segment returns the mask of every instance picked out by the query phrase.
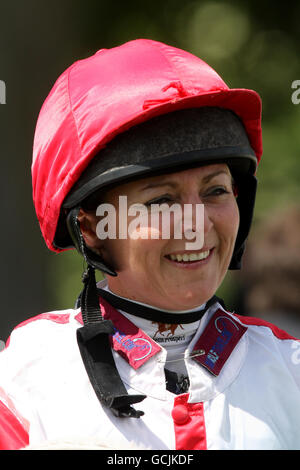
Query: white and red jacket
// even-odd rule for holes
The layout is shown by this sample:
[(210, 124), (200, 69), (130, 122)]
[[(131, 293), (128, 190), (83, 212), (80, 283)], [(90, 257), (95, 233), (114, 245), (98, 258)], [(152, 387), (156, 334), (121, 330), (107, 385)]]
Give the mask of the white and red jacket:
[[(104, 302), (101, 313), (113, 320), (116, 329), (112, 342), (113, 352), (117, 367), (129, 393), (143, 393), (148, 397), (134, 407), (146, 413), (140, 418), (117, 418), (108, 409), (102, 408), (88, 379), (76, 341), (76, 331), (82, 324), (80, 310), (67, 310), (42, 314), (22, 323), (12, 333), (6, 349), (0, 353), (0, 449), (17, 449), (29, 445), (38, 445), (46, 441), (67, 442), (91, 438), (104, 443), (108, 441), (119, 442), (120, 448), (196, 450), (207, 449), (300, 449), (300, 342), (269, 323), (253, 318), (237, 316), (227, 312), (218, 304), (210, 308), (201, 319), (198, 329), (185, 353), (185, 362), (190, 382), (189, 393), (176, 395), (166, 390), (164, 368), (166, 350), (124, 316)], [(201, 356), (189, 357), (193, 351), (206, 351)]]

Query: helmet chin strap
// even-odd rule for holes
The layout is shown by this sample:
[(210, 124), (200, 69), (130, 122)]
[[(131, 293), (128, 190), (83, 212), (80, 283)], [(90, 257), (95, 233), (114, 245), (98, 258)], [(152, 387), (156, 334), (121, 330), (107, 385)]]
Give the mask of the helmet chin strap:
[(83, 256), (87, 264), (92, 267), (108, 274), (112, 276), (117, 276), (116, 271), (106, 263), (104, 263), (101, 257), (95, 252), (89, 248), (87, 246), (82, 235), (78, 219), (78, 215), (80, 210), (80, 206), (77, 206), (69, 211), (66, 221), (69, 232), (72, 239), (75, 247)]
[(114, 334), (114, 328), (111, 321), (103, 319), (100, 308), (95, 276), (95, 269), (99, 269), (113, 276), (118, 275), (115, 271), (103, 264), (101, 258), (96, 254), (87, 248), (80, 230), (78, 219), (79, 207), (70, 210), (67, 221), (70, 233), (74, 240), (75, 245), (78, 251), (82, 253), (87, 263), (87, 269), (83, 276), (84, 287), (80, 297), (80, 301), (83, 323), (85, 325), (77, 330), (77, 340), (83, 362), (90, 381), (93, 387), (97, 397), (102, 404), (107, 407), (118, 417), (129, 417), (138, 418), (144, 414), (142, 411), (135, 410), (131, 405), (139, 402), (146, 398), (144, 395), (128, 395), (127, 391), (121, 379), (113, 357), (110, 342), (110, 335)]

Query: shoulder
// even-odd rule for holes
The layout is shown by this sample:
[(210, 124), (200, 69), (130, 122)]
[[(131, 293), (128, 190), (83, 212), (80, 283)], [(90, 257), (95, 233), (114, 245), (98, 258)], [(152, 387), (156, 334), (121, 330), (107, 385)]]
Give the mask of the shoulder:
[(50, 322), (52, 322), (58, 324), (64, 324), (69, 323), (70, 319), (70, 317), (74, 311), (74, 310), (69, 309), (71, 310), (65, 310), (48, 312), (39, 314), (35, 316), (29, 318), (25, 320), (19, 324), (14, 328), (13, 333), (21, 328), (22, 328), (22, 331), (26, 331), (24, 329), (25, 326), (29, 325), (30, 327), (38, 322), (39, 326), (41, 326), (40, 320), (44, 320)]
[(68, 350), (72, 349), (72, 343), (77, 344), (71, 329), (78, 327), (78, 323), (74, 319), (75, 310), (65, 310), (44, 313), (37, 315), (22, 322), (13, 330), (6, 344), (5, 349), (0, 352), (0, 449), (13, 449), (23, 447), (28, 443), (28, 435), (30, 423), (34, 422), (36, 418), (35, 414), (36, 398), (40, 394), (35, 392), (39, 389), (39, 384), (47, 384), (47, 375), (51, 375), (51, 366), (55, 369), (62, 358), (62, 351), (68, 359)]
[(267, 335), (272, 335), (279, 340), (285, 340), (300, 341), (299, 339), (292, 335), (288, 333), (274, 324), (261, 318), (256, 317), (239, 315), (232, 313), (233, 317), (237, 319), (244, 325), (254, 331), (260, 332)]
[(78, 311), (71, 309), (55, 311), (53, 311), (39, 314), (35, 316), (29, 318), (25, 320), (16, 326), (13, 330), (7, 342), (6, 347), (10, 346), (11, 339), (12, 337), (19, 336), (23, 334), (27, 334), (32, 331), (38, 329), (51, 328), (55, 327), (59, 325), (67, 325), (71, 324), (74, 317)]
[(15, 327), (7, 341), (5, 349), (0, 354), (1, 383), (7, 375), (8, 378), (19, 371), (32, 368), (32, 365), (37, 363), (47, 356), (55, 357), (59, 350), (65, 345), (67, 355), (68, 346), (73, 342), (77, 343), (75, 332), (79, 325), (75, 318), (77, 311), (72, 309), (55, 311), (40, 314), (25, 320)]
[(249, 343), (249, 350), (257, 360), (270, 366), (274, 360), (276, 363), (276, 369), (280, 368), (286, 370), (292, 377), (300, 390), (300, 340), (294, 336), (270, 322), (259, 318), (232, 314), (234, 318), (238, 320), (242, 324), (247, 327), (247, 335)]

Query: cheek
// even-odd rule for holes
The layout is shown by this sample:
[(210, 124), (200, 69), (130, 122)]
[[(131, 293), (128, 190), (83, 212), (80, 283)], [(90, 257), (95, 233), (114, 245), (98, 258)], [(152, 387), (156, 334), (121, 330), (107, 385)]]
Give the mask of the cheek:
[(240, 220), (239, 214), (239, 210), (235, 199), (232, 203), (225, 206), (220, 210), (216, 216), (216, 225), (219, 238), (223, 241), (224, 247), (226, 244), (229, 248), (232, 247), (232, 250), (237, 236)]
[(136, 217), (128, 217), (128, 224), (126, 229), (127, 237), (125, 240), (118, 240), (117, 250), (119, 254), (119, 259), (123, 261), (123, 264), (129, 265), (133, 264), (138, 265), (144, 265), (149, 267), (153, 266), (157, 267), (160, 262), (162, 251), (167, 242), (167, 240), (163, 238), (161, 230), (161, 219), (158, 223), (154, 223), (149, 214)]
[(153, 273), (158, 271), (161, 261), (162, 252), (165, 241), (152, 239), (132, 238), (128, 238), (124, 240), (107, 240), (103, 245), (104, 248), (103, 253), (106, 259), (110, 261), (117, 271), (128, 272)]
[(141, 241), (148, 240), (155, 240), (161, 238), (160, 230), (154, 226), (150, 226), (147, 224), (139, 225), (137, 226), (135, 221), (128, 224), (128, 235), (129, 239), (136, 241), (141, 240)]
[(230, 241), (230, 244), (234, 245), (237, 235), (239, 227), (240, 220), (239, 211), (236, 201), (234, 199), (234, 202), (229, 206), (227, 212), (226, 210), (226, 215), (224, 218), (224, 232), (226, 232), (228, 240)]
[(234, 208), (234, 212), (233, 217), (235, 225), (235, 235), (237, 235), (240, 223), (240, 218), (239, 209), (237, 204), (235, 200)]

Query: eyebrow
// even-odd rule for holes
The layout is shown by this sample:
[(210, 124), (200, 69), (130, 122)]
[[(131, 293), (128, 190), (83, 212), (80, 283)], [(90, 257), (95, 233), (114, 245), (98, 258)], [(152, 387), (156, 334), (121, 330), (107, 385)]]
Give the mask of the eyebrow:
[[(161, 182), (156, 182), (150, 183), (141, 188), (140, 191), (144, 191), (145, 190), (163, 186), (168, 186), (174, 188), (178, 187), (178, 183), (165, 181), (159, 181)], [(211, 173), (202, 178), (202, 182), (205, 183), (209, 182), (212, 179), (220, 174), (225, 174), (229, 176), (230, 178), (230, 173), (229, 173), (224, 170), (218, 170), (216, 171)]]

